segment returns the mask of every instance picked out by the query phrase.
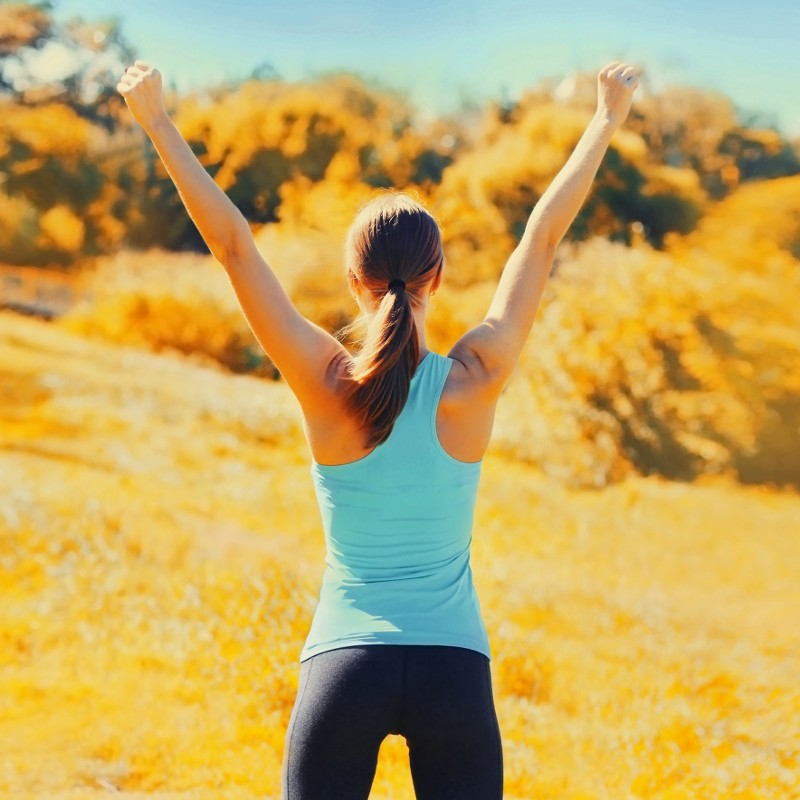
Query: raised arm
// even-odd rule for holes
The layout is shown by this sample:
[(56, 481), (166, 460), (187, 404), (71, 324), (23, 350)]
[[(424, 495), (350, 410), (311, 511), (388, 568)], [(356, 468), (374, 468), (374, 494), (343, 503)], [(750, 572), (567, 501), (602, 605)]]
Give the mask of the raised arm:
[(127, 68), (117, 87), (134, 117), (151, 139), (189, 214), (212, 253), (226, 270), (246, 318), (256, 337), (297, 396), (305, 411), (312, 410), (315, 404), (326, 402), (324, 386), (328, 366), (347, 351), (335, 338), (302, 316), (294, 306), (273, 272), (257, 250), (247, 221), (199, 162), (164, 109), (160, 72), (142, 61), (136, 61), (135, 66)]
[(599, 72), (597, 110), (567, 162), (540, 199), (532, 212), (521, 240), (506, 264), (489, 310), (483, 322), (465, 334), (454, 346), (450, 355), (466, 364), (496, 395), (502, 390), (514, 369), (535, 319), (557, 246), (567, 231), (585, 200), (613, 134), (627, 117), (638, 80), (634, 67), (614, 61)]

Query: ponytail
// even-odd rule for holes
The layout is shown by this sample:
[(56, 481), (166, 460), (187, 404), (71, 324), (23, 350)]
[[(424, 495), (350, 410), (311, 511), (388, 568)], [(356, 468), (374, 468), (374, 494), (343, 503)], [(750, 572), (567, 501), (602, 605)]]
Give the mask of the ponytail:
[(435, 219), (420, 205), (404, 194), (390, 193), (375, 198), (361, 210), (349, 232), (347, 246), (348, 274), (352, 288), (358, 285), (369, 292), (382, 295), (379, 306), (368, 320), (367, 331), (360, 350), (354, 357), (351, 369), (352, 388), (348, 399), (351, 409), (362, 422), (367, 434), (367, 447), (373, 447), (386, 441), (408, 398), (411, 381), (419, 361), (419, 339), (413, 312), (414, 296), (434, 278), (443, 263), (441, 236)]
[(419, 343), (410, 299), (405, 289), (399, 288), (386, 292), (369, 326), (360, 352), (354, 360), (351, 375), (354, 387), (350, 399), (351, 409), (367, 422), (368, 434), (367, 446), (372, 447), (384, 442), (388, 437), (407, 400), (411, 382), (419, 357)]

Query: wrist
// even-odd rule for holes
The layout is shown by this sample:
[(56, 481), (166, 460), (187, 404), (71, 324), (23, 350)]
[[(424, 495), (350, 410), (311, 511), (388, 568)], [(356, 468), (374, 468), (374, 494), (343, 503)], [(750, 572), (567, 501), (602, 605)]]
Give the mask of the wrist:
[(598, 109), (595, 113), (592, 122), (595, 126), (603, 130), (613, 133), (622, 125), (624, 118), (621, 118), (606, 110)]
[(171, 120), (165, 110), (160, 113), (147, 119), (139, 120), (140, 125), (151, 138), (158, 133), (171, 125)]

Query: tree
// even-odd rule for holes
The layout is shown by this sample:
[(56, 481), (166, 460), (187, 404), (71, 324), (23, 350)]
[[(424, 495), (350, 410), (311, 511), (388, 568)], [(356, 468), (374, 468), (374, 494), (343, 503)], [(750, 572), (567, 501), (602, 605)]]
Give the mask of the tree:
[(133, 59), (133, 52), (123, 39), (118, 21), (90, 23), (76, 17), (64, 23), (55, 21), (51, 2), (0, 4), (0, 192), (7, 196), (0, 224), (11, 225), (16, 218), (27, 220), (14, 236), (5, 236), (0, 258), (13, 263), (70, 263), (78, 253), (102, 252), (114, 241), (113, 226), (106, 225), (107, 205), (99, 201), (115, 176), (104, 171), (101, 152), (128, 116), (114, 86), (125, 65)]
[(53, 4), (49, 2), (32, 3), (9, 3), (0, 5), (0, 97), (23, 105), (36, 106), (58, 103), (68, 106), (81, 116), (110, 130), (115, 129), (121, 108), (115, 87), (118, 77), (135, 56), (122, 34), (119, 20), (108, 20), (96, 23), (76, 17), (64, 23), (56, 22), (53, 16)]

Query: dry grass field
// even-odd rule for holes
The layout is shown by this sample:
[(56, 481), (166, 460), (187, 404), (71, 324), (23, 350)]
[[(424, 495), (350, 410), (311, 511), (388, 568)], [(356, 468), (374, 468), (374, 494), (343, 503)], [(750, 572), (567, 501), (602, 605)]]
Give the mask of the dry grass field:
[[(299, 651), (310, 620), (322, 567), (323, 544), (295, 402), (281, 383), (230, 374), (209, 364), (93, 339), (11, 313), (0, 318), (0, 796), (18, 798), (279, 798), (282, 742), (296, 687)], [(800, 627), (800, 496), (788, 490), (739, 484), (721, 475), (683, 483), (630, 474), (600, 490), (566, 484), (494, 447), (485, 463), (473, 547), (474, 571), (494, 651), (494, 684), (504, 744), (507, 800), (760, 800), (800, 798)], [(385, 742), (372, 796), (383, 800), (413, 797), (403, 741), (396, 737)]]

